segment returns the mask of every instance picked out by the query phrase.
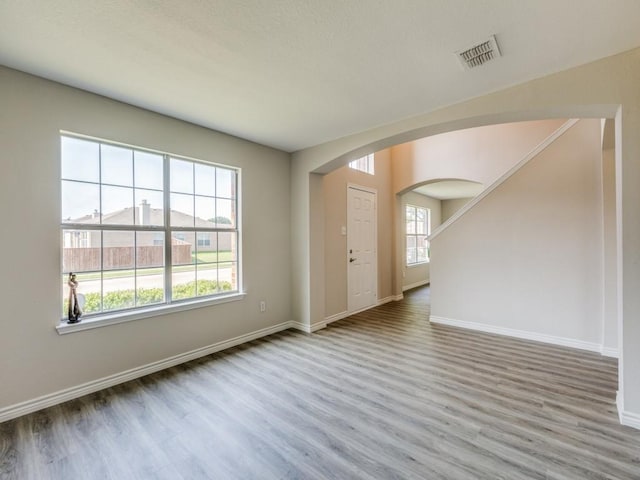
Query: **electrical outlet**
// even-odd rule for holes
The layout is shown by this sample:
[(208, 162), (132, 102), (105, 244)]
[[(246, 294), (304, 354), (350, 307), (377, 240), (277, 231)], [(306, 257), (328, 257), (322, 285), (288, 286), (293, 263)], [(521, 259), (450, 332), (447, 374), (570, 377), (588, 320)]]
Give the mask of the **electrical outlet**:
[(265, 312), (266, 310), (266, 301), (262, 300), (261, 302), (260, 300), (260, 310), (261, 312)]

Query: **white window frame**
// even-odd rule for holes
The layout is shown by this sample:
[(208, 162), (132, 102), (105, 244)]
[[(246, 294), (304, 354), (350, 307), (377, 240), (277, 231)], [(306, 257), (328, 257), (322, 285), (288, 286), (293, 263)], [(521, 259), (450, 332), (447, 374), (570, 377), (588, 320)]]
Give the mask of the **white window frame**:
[[(405, 265), (408, 267), (425, 264), (430, 262), (429, 247), (427, 240), (423, 248), (426, 248), (426, 259), (419, 261), (417, 252), (418, 246), (418, 237), (429, 236), (431, 232), (431, 213), (429, 208), (410, 204), (405, 204), (404, 215), (405, 223), (404, 221), (405, 245)], [(425, 212), (426, 222), (426, 233), (418, 233), (418, 223), (417, 219), (418, 215), (418, 210), (421, 210)], [(414, 227), (413, 229), (414, 233), (407, 233), (407, 209), (414, 209)], [(416, 260), (412, 262), (409, 261), (409, 248), (415, 248), (416, 252), (415, 258)], [(414, 238), (415, 247), (409, 247), (409, 238)]]
[[(56, 327), (58, 333), (63, 334), (105, 326), (153, 316), (239, 300), (245, 296), (242, 285), (241, 240), (241, 170), (236, 167), (187, 157), (92, 137), (70, 132), (61, 131), (59, 136), (61, 143), (63, 137), (73, 138), (105, 145), (121, 147), (162, 156), (164, 182), (162, 192), (164, 203), (164, 222), (163, 226), (141, 225), (136, 223), (129, 225), (114, 225), (98, 223), (74, 223), (70, 221), (61, 221), (60, 228), (62, 243), (60, 247), (60, 270), (64, 278), (62, 256), (65, 230), (80, 232), (80, 237), (86, 238), (88, 231), (114, 231), (121, 230), (135, 232), (150, 232), (161, 233), (164, 237), (164, 265), (158, 268), (164, 268), (164, 302), (146, 306), (139, 306), (123, 309), (82, 315), (80, 323), (66, 324), (67, 318), (62, 318)], [(181, 160), (195, 164), (202, 164), (235, 172), (235, 198), (231, 199), (235, 205), (235, 225), (210, 227), (196, 225), (192, 227), (172, 226), (170, 220), (170, 165), (171, 159)], [(196, 245), (199, 232), (211, 233), (224, 232), (235, 233), (235, 242), (236, 288), (230, 291), (217, 292), (209, 295), (190, 297), (186, 299), (172, 300), (172, 281), (171, 236), (177, 232), (193, 233)], [(100, 273), (107, 271), (101, 263)], [(60, 183), (71, 180), (61, 178)], [(63, 161), (61, 153), (60, 164)], [(101, 181), (97, 185), (103, 185)]]
[(375, 154), (371, 153), (348, 163), (349, 168), (363, 172), (371, 175), (375, 175), (375, 166), (374, 168), (375, 160)]

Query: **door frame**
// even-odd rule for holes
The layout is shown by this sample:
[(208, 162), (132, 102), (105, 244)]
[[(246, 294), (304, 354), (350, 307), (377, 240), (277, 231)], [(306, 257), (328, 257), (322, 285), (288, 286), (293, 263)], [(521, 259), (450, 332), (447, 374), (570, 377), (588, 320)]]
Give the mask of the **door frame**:
[[(372, 187), (368, 187), (353, 183), (348, 182), (346, 186), (346, 202), (347, 224), (346, 254), (345, 259), (347, 270), (347, 313), (351, 314), (366, 310), (375, 306), (378, 304), (378, 228), (377, 230), (378, 200), (377, 189)], [(351, 310), (349, 297), (350, 293), (351, 277), (349, 266), (349, 260), (350, 256), (349, 249), (350, 242), (349, 241), (350, 236), (351, 216), (352, 215), (349, 204), (349, 189), (359, 190), (374, 195), (374, 216), (373, 220), (374, 244), (373, 266), (374, 274), (373, 287), (374, 301), (372, 305), (363, 308)]]

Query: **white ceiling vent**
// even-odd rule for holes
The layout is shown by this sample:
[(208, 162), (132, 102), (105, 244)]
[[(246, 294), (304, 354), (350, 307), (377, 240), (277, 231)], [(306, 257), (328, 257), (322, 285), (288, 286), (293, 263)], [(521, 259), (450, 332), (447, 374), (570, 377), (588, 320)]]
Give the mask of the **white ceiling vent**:
[(501, 56), (495, 37), (493, 35), (481, 43), (460, 51), (455, 52), (465, 71), (479, 66)]

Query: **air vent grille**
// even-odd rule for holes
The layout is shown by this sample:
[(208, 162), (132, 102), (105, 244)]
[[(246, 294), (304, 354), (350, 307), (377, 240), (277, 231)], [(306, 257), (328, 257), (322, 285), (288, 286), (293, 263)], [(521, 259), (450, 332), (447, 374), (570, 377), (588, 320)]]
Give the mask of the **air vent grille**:
[(479, 66), (501, 56), (495, 37), (496, 36), (491, 36), (486, 41), (463, 50), (456, 52), (456, 54), (464, 69), (468, 70)]

